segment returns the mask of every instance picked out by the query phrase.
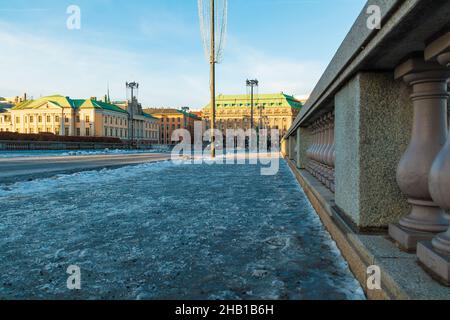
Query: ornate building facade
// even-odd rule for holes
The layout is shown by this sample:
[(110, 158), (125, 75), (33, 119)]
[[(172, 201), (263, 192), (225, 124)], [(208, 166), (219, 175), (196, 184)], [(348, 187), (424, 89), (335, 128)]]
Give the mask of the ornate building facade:
[(26, 134), (51, 133), (56, 135), (75, 136), (108, 137), (113, 137), (125, 140), (131, 139), (130, 122), (132, 117), (134, 122), (134, 141), (144, 141), (150, 143), (159, 143), (159, 127), (157, 119), (142, 112), (130, 116), (128, 105), (121, 106), (97, 100), (96, 98), (85, 99), (74, 99), (57, 95), (33, 100), (28, 100), (21, 103), (12, 108), (0, 113), (0, 131), (6, 131)]
[[(302, 106), (301, 102), (293, 97), (282, 93), (276, 94), (259, 94), (254, 96), (254, 107), (253, 118), (254, 128), (273, 129), (279, 129), (281, 138), (291, 126)], [(242, 129), (246, 130), (251, 128), (251, 99), (250, 95), (218, 95), (216, 98), (216, 127), (224, 132), (227, 129)], [(210, 103), (202, 109), (204, 121), (209, 125), (211, 118), (211, 112)]]

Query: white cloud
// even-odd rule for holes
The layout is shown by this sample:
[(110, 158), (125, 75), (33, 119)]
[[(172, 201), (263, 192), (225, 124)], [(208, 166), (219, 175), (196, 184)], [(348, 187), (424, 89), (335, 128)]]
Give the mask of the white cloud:
[[(0, 24), (0, 96), (8, 96), (19, 95), (25, 92), (35, 97), (57, 93), (79, 98), (104, 95), (108, 81), (114, 99), (125, 99), (125, 81), (137, 81), (141, 83), (140, 100), (147, 106), (170, 106), (179, 107), (187, 105), (198, 109), (207, 104), (209, 97), (209, 67), (202, 53), (199, 36), (199, 45), (198, 56), (174, 56), (168, 52), (155, 50), (151, 52), (135, 52), (123, 47), (109, 48), (42, 36), (38, 37), (4, 24)], [(217, 93), (244, 93), (246, 78), (257, 78), (261, 81), (260, 92), (284, 92), (289, 94), (306, 95), (310, 93), (325, 66), (316, 61), (299, 61), (283, 58), (274, 48), (274, 52), (259, 50), (238, 42), (231, 38), (226, 49), (224, 63), (218, 66)]]

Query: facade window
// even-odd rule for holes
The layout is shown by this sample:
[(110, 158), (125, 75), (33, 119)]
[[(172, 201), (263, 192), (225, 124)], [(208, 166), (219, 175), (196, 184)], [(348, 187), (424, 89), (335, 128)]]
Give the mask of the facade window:
[[(59, 122), (60, 120), (59, 116), (56, 116), (55, 119), (56, 122)], [(34, 121), (33, 120), (31, 116), (30, 118), (30, 122)]]
[(77, 136), (80, 136), (81, 135), (81, 131), (80, 128), (76, 128), (76, 132)]
[(80, 116), (76, 116), (76, 122), (79, 123), (80, 123)]
[(107, 124), (108, 122), (108, 118), (106, 115), (104, 118), (104, 123)]
[(47, 116), (47, 120), (45, 121), (50, 122), (51, 122), (51, 116)]
[(110, 128), (110, 136), (113, 136), (113, 130), (114, 129)]
[(87, 115), (85, 118), (85, 122), (90, 123), (90, 117)]
[(86, 128), (86, 136), (90, 136), (90, 128)]
[(104, 135), (107, 136), (108, 136), (108, 128), (105, 127), (104, 130)]
[(110, 117), (110, 122), (111, 126), (113, 123), (113, 119), (114, 118)]
[(65, 133), (64, 131), (65, 136), (69, 136), (69, 128), (65, 127), (65, 131), (64, 129)]
[(42, 116), (38, 116), (38, 122), (41, 123), (42, 123)]
[(20, 123), (20, 117), (16, 117), (16, 123)]
[(68, 123), (69, 122), (69, 118), (67, 117), (64, 118), (65, 123)]

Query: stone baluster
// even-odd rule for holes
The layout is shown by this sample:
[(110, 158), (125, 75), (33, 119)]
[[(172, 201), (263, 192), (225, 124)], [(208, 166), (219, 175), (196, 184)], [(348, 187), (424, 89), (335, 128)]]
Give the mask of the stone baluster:
[(327, 115), (328, 141), (327, 148), (325, 154), (325, 162), (327, 170), (326, 175), (326, 179), (325, 184), (330, 190), (331, 186), (332, 169), (332, 157), (331, 159), (332, 153), (333, 134), (332, 125), (332, 114), (330, 113), (328, 114)]
[(323, 117), (319, 119), (320, 131), (320, 145), (317, 152), (317, 156), (316, 160), (318, 165), (317, 173), (317, 177), (320, 182), (322, 180), (323, 172), (322, 156), (325, 143), (325, 129)]
[(320, 160), (319, 162), (320, 155), (320, 151), (322, 147), (322, 137), (323, 139), (322, 132), (322, 122), (320, 118), (317, 120), (318, 128), (318, 143), (315, 154), (314, 153), (315, 169), (315, 175), (318, 180), (320, 177)]
[(311, 158), (311, 172), (313, 176), (316, 176), (317, 165), (316, 161), (316, 157), (317, 151), (319, 147), (320, 141), (320, 131), (318, 121), (316, 120), (314, 124), (315, 130), (315, 140), (314, 147), (312, 151)]
[(308, 159), (306, 168), (308, 172), (312, 173), (312, 156), (315, 144), (315, 127), (313, 123), (309, 128), (311, 135), (311, 144), (308, 149), (307, 152), (307, 159)]
[(325, 115), (322, 119), (323, 123), (323, 135), (324, 139), (320, 157), (321, 170), (321, 174), (320, 181), (324, 184), (326, 184), (327, 169), (326, 164), (326, 149), (327, 151), (329, 141), (328, 140), (329, 136), (328, 132), (328, 121)]
[(321, 174), (320, 181), (324, 184), (326, 184), (328, 170), (326, 164), (326, 153), (328, 148), (329, 142), (329, 129), (327, 116), (326, 115), (322, 118), (323, 124), (323, 145), (321, 149), (320, 159), (321, 169)]
[(332, 192), (335, 192), (335, 162), (336, 158), (335, 137), (335, 115), (333, 111), (332, 116), (332, 141), (331, 156), (331, 160), (332, 172), (330, 188)]
[(390, 224), (389, 229), (389, 235), (404, 249), (410, 251), (416, 250), (417, 242), (425, 240), (431, 240), (435, 234), (446, 231), (449, 223), (445, 216), (445, 212), (433, 200), (431, 196), (428, 181), (430, 170), (435, 159), (445, 143), (447, 138), (446, 118), (447, 97), (447, 82), (450, 72), (444, 69), (437, 63), (430, 63), (418, 58), (411, 58), (399, 66), (395, 71), (396, 79), (402, 79), (413, 88), (412, 96), (414, 117), (411, 140), (407, 149), (400, 162), (397, 173), (397, 181), (402, 192), (408, 197), (408, 202), (413, 206), (410, 214), (402, 218), (398, 224)]
[[(419, 261), (429, 270), (443, 280), (446, 284), (450, 284), (450, 227), (446, 232), (439, 234), (432, 239), (432, 242), (426, 241), (419, 243), (417, 250)], [(431, 196), (435, 203), (444, 209), (450, 212), (450, 139), (447, 139), (446, 144), (436, 158), (432, 166), (429, 177), (429, 187)], [(450, 71), (450, 31), (447, 34), (437, 40), (429, 46), (425, 52), (425, 58), (432, 61), (436, 60)], [(443, 101), (449, 97), (447, 90), (447, 84), (443, 81), (440, 85), (439, 95)], [(447, 126), (447, 114), (444, 114), (445, 122)], [(448, 99), (447, 101), (447, 109), (448, 107)]]

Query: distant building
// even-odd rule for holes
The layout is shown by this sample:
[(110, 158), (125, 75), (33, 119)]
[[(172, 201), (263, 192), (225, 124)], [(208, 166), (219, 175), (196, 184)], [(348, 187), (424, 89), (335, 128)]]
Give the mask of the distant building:
[(27, 94), (25, 93), (24, 92), (23, 96), (7, 97), (0, 97), (0, 104), (6, 103), (14, 106), (27, 100)]
[(181, 129), (185, 129), (189, 131), (193, 142), (194, 136), (194, 125), (195, 121), (201, 121), (202, 119), (196, 115), (192, 113), (186, 108), (183, 110), (174, 109), (170, 108), (148, 108), (143, 111), (149, 114), (154, 117), (159, 119), (160, 130), (160, 143), (170, 145), (178, 142), (172, 140), (172, 134), (174, 130)]
[[(8, 131), (28, 134), (39, 133), (52, 133), (57, 135), (74, 136), (115, 137), (124, 140), (130, 140), (132, 136), (130, 130), (130, 115), (126, 108), (113, 104), (97, 100), (96, 98), (84, 99), (74, 99), (56, 95), (33, 100), (25, 101), (10, 109), (0, 113), (0, 131)], [(159, 133), (158, 120), (146, 114), (137, 112), (134, 116), (134, 140), (141, 143), (158, 143)]]
[[(253, 117), (254, 128), (279, 129), (281, 138), (291, 126), (302, 106), (301, 102), (292, 96), (281, 93), (276, 94), (259, 94), (254, 96), (254, 119)], [(220, 95), (216, 97), (216, 127), (225, 133), (225, 129), (242, 129), (246, 130), (251, 128), (251, 99), (250, 95)], [(203, 119), (207, 122), (208, 126), (211, 120), (211, 112), (210, 103), (202, 109)]]

